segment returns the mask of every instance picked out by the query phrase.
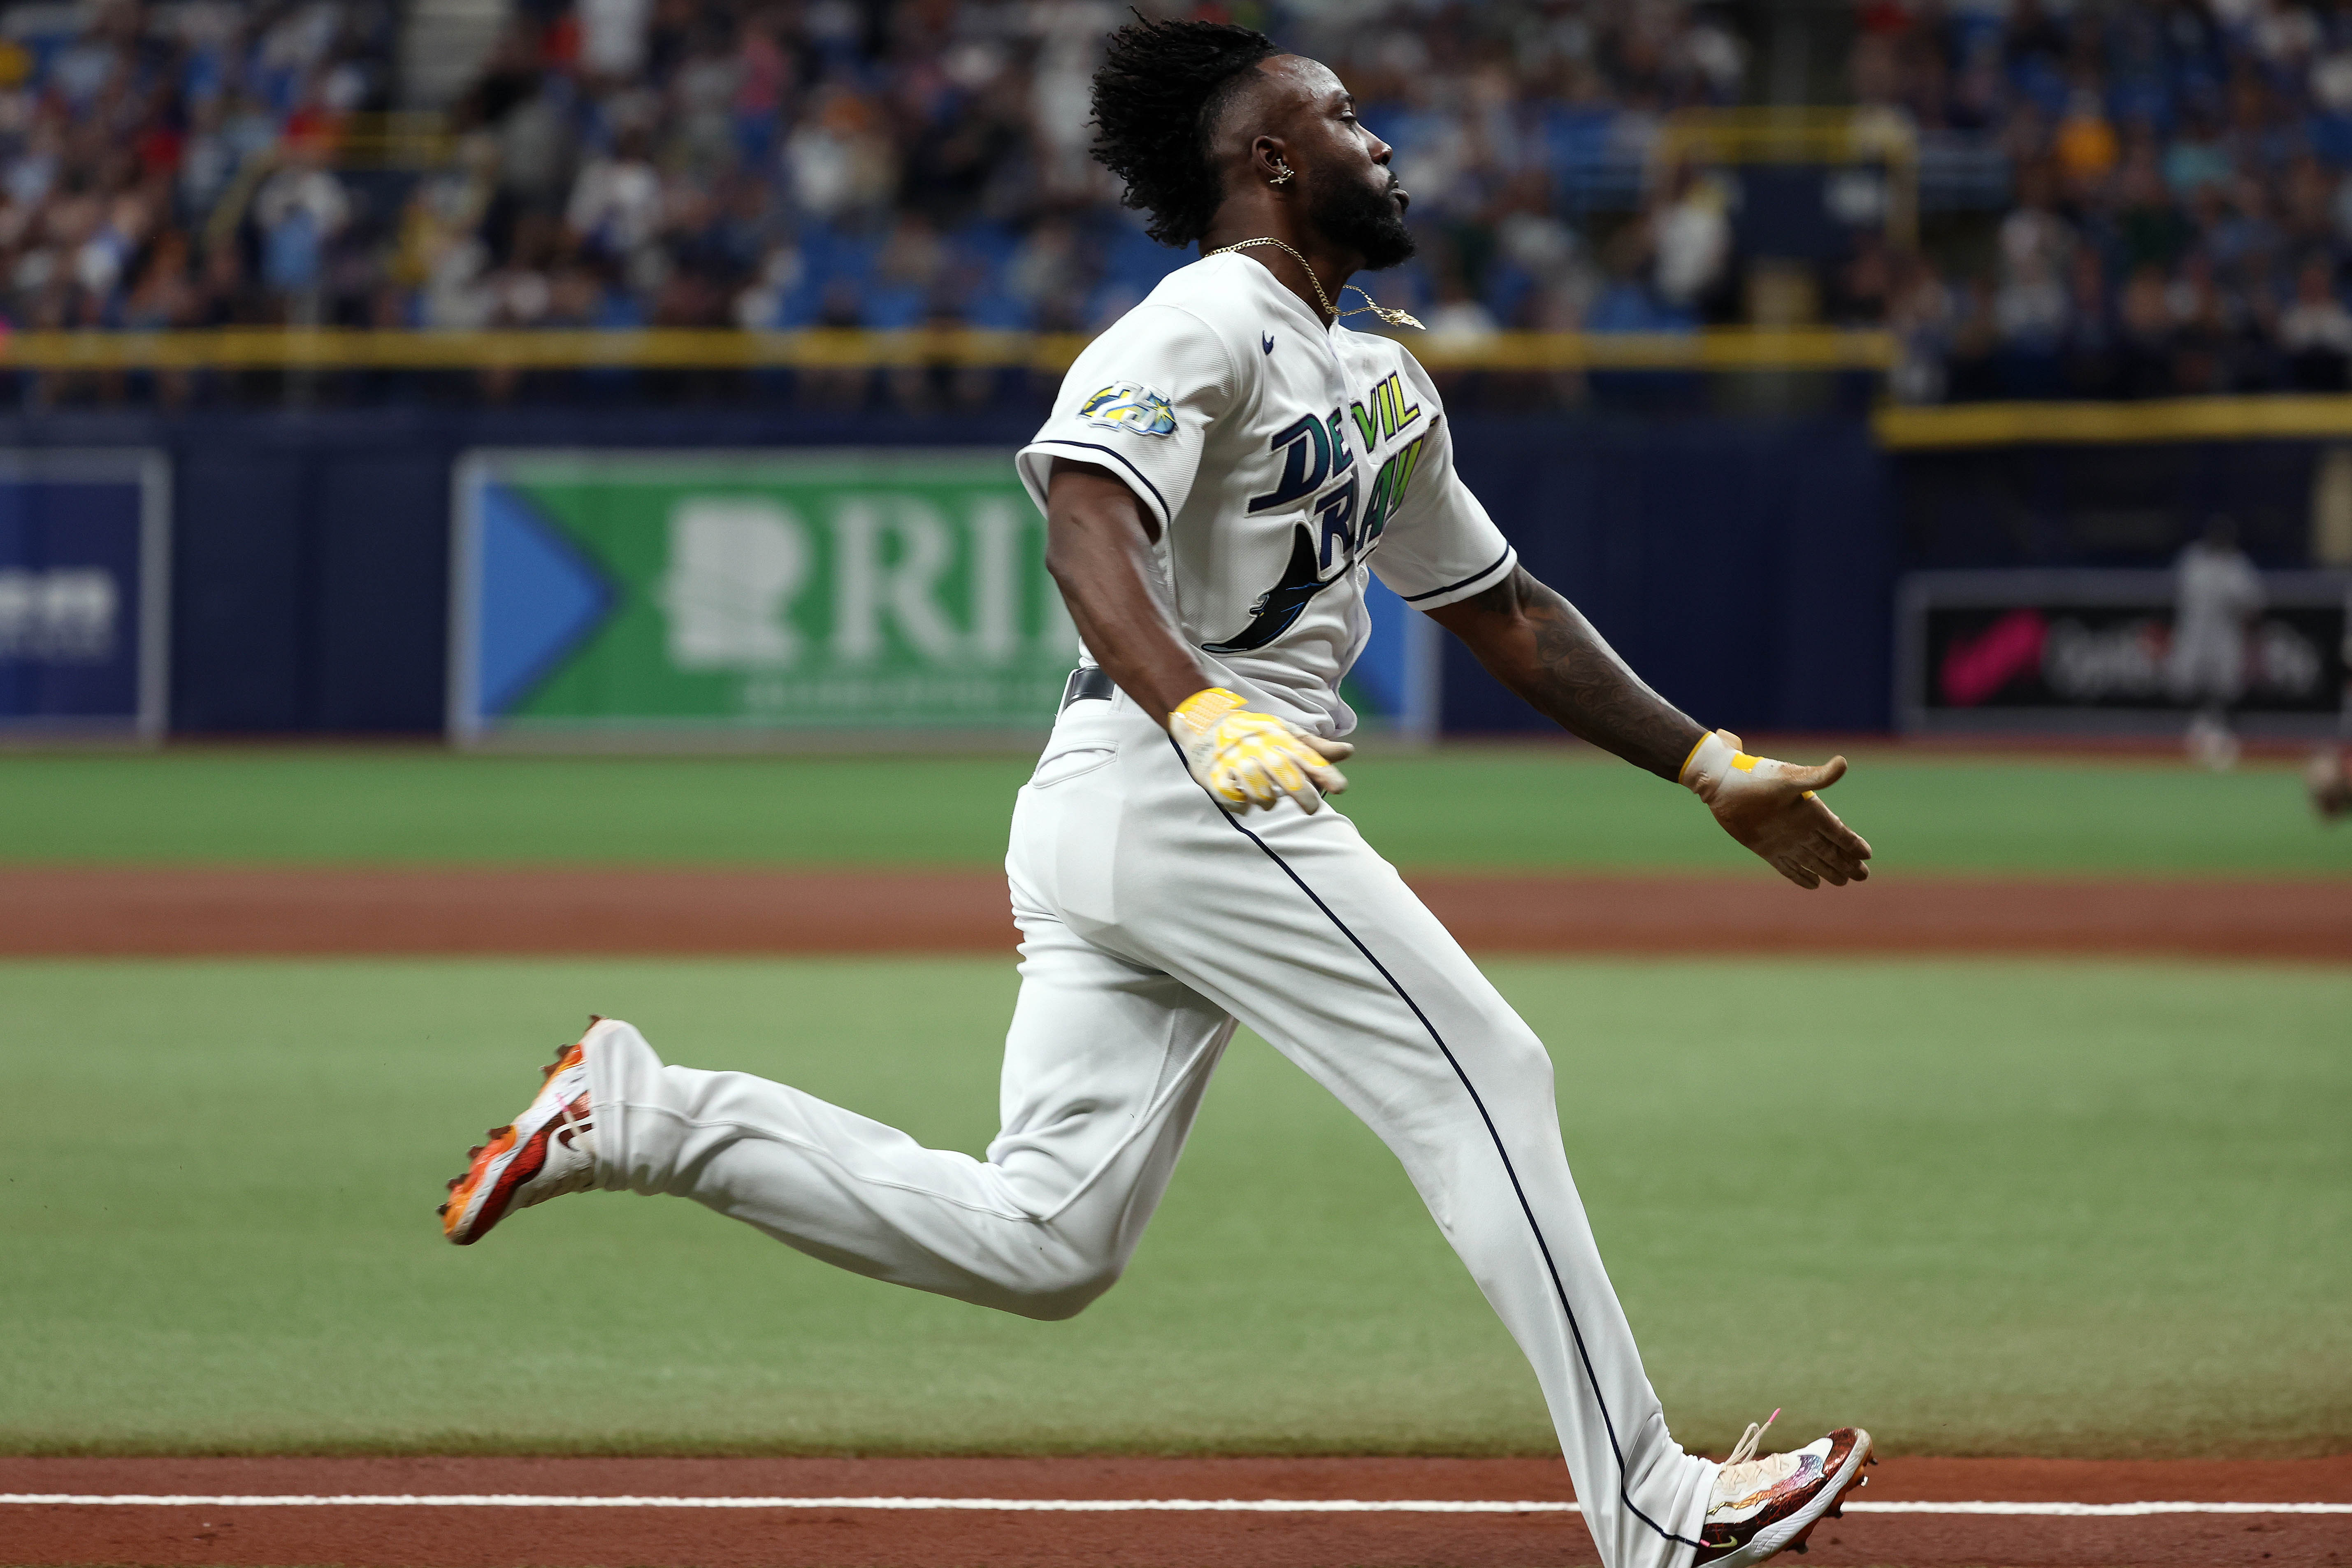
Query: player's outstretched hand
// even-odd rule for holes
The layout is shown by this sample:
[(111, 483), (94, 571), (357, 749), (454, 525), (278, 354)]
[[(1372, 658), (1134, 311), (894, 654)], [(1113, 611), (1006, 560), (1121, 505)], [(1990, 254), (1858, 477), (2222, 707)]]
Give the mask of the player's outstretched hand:
[(1744, 753), (1738, 736), (1719, 729), (1702, 740), (1681, 772), (1680, 780), (1704, 801), (1725, 830), (1793, 882), (1810, 890), (1824, 880), (1837, 886), (1867, 879), (1871, 847), (1820, 800), (1816, 792), (1839, 781), (1848, 765), (1842, 754), (1819, 766), (1801, 766)]
[(1319, 738), (1278, 717), (1245, 711), (1245, 699), (1225, 689), (1211, 688), (1193, 694), (1171, 713), (1168, 725), (1194, 778), (1215, 798), (1233, 809), (1270, 808), (1286, 795), (1309, 814), (1321, 809), (1322, 795), (1341, 793), (1348, 782), (1333, 764), (1353, 753), (1350, 743)]

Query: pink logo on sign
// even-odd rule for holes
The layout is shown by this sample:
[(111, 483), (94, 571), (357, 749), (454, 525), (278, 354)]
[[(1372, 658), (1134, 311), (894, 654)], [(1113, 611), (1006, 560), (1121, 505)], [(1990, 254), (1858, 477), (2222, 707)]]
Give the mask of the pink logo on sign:
[(2021, 607), (2004, 616), (1974, 637), (1957, 639), (1947, 648), (1939, 673), (1939, 685), (1945, 701), (1951, 706), (1972, 707), (1982, 703), (2019, 677), (2040, 669), (2048, 627), (2041, 611)]

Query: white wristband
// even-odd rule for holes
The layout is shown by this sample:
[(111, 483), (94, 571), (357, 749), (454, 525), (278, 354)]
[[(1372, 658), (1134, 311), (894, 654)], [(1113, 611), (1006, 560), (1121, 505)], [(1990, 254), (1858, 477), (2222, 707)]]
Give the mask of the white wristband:
[(1705, 801), (1712, 803), (1726, 776), (1734, 769), (1752, 770), (1757, 760), (1741, 752), (1738, 736), (1718, 729), (1705, 735), (1693, 749), (1678, 776), (1678, 781)]

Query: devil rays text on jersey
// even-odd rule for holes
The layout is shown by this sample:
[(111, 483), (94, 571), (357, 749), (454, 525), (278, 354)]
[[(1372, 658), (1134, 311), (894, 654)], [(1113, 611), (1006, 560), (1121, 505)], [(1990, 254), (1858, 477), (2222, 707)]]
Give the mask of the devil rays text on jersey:
[[(1433, 384), (1398, 342), (1326, 321), (1250, 258), (1225, 255), (1181, 268), (1083, 352), (1066, 376), (1053, 416), (1020, 458), (1023, 479), (1042, 507), (1054, 459), (1092, 463), (1127, 482), (1157, 531), (1153, 554), (1181, 630), (1222, 683), (1323, 734), (1345, 734), (1355, 721), (1338, 687), (1370, 634), (1363, 591), (1370, 573), (1417, 606), (1431, 609), (1478, 592), (1505, 576), (1516, 560), (1500, 532), (1454, 472), (1449, 427)], [(1264, 352), (1275, 334), (1305, 352)]]
[[(1404, 500), (1424, 437), (1418, 436), (1384, 458), (1358, 526), (1359, 477), (1341, 414), (1335, 410), (1325, 420), (1307, 415), (1276, 434), (1269, 444), (1285, 452), (1283, 479), (1275, 490), (1249, 500), (1252, 514), (1271, 510), (1314, 492), (1329, 477), (1339, 479), (1312, 502), (1313, 522), (1295, 523), (1290, 553), (1281, 578), (1252, 603), (1248, 626), (1234, 637), (1203, 646), (1211, 653), (1242, 652), (1264, 647), (1286, 632), (1314, 596), (1340, 579), (1376, 548), (1388, 518)], [(1421, 417), (1419, 404), (1406, 404), (1394, 374), (1375, 386), (1370, 401), (1381, 414), (1369, 414), (1364, 401), (1350, 402), (1348, 412), (1369, 450)]]

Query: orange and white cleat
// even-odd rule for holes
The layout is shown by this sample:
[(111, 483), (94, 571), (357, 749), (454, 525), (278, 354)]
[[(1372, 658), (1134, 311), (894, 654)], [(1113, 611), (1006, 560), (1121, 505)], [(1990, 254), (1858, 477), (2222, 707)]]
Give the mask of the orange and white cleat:
[[(489, 1142), (470, 1151), (467, 1173), (449, 1182), (449, 1197), (439, 1208), (445, 1237), (461, 1247), (478, 1240), (509, 1213), (592, 1186), (594, 1173), (595, 1145), (583, 1041), (567, 1047), (544, 1072), (541, 1091), (511, 1125), (489, 1129)], [(591, 1032), (604, 1020), (592, 1018)]]
[(1864, 1465), (1875, 1463), (1868, 1433), (1859, 1428), (1841, 1428), (1795, 1452), (1754, 1457), (1761, 1434), (1780, 1414), (1777, 1410), (1761, 1426), (1751, 1424), (1729, 1458), (1717, 1472), (1694, 1568), (1747, 1568), (1788, 1549), (1803, 1553), (1810, 1532), (1822, 1517), (1838, 1517), (1847, 1493), (1867, 1484), (1860, 1473)]

